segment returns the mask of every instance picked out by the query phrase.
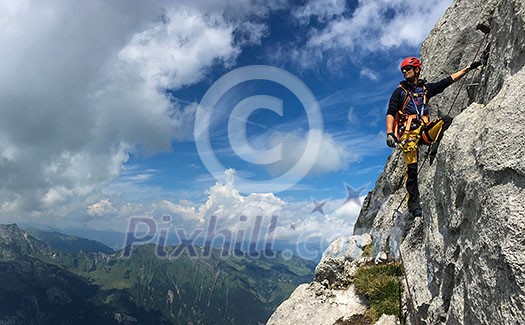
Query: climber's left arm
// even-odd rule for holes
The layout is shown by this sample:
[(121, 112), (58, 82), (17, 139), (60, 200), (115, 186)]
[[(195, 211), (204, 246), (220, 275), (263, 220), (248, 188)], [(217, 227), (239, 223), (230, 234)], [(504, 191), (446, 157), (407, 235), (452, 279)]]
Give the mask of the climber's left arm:
[(481, 66), (481, 62), (477, 61), (475, 62), (474, 62), (467, 67), (464, 68), (452, 74), (451, 77), (453, 81), (456, 81), (460, 79), (466, 74), (470, 71), (477, 68), (477, 67)]

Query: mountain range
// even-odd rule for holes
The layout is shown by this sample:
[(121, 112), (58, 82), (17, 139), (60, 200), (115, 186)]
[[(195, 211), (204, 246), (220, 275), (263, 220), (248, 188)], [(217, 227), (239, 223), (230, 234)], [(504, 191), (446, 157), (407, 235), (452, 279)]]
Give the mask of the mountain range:
[[(209, 254), (203, 254), (200, 247), (190, 247), (199, 257), (190, 256), (188, 247), (173, 246), (163, 248), (165, 255), (159, 255), (156, 245), (135, 246), (129, 258), (122, 257), (122, 250), (117, 251), (98, 242), (56, 232), (50, 232), (34, 229), (23, 230), (15, 224), (0, 226), (0, 323), (5, 324), (231, 324), (262, 324), (267, 320), (278, 305), (300, 284), (312, 280), (315, 263), (295, 257), (284, 258), (278, 254), (274, 257), (245, 255), (240, 257), (213, 248)], [(183, 252), (175, 255), (174, 251)]]

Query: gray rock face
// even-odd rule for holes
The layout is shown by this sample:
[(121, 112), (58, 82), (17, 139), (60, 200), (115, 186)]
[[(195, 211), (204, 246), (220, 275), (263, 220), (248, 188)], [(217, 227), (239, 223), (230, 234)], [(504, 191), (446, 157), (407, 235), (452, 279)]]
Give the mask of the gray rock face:
[[(401, 245), (401, 250), (420, 324), (525, 324), (525, 192), (525, 0), (482, 1), (474, 0), (456, 0), (428, 37), (420, 51), (424, 67), (423, 75), (429, 80), (436, 80), (480, 58), (486, 67), (466, 76), (464, 82), (460, 81), (432, 100), (434, 113), (446, 114), (450, 109), (454, 122), (445, 134), (436, 160), (431, 167), (426, 163), (418, 177), (424, 217), (416, 220)], [(354, 232), (359, 235), (372, 228), (384, 230), (383, 249), (398, 257), (391, 243), (394, 212), (405, 194), (404, 186), (399, 181), (405, 169), (399, 153), (395, 151), (389, 159), (374, 189), (366, 198)], [(454, 96), (461, 90), (453, 106)], [(407, 209), (404, 203), (400, 210)]]
[(28, 233), (22, 230), (15, 224), (11, 224), (9, 225), (0, 225), (0, 260), (10, 260), (24, 255), (33, 253), (35, 251), (40, 251), (44, 254), (49, 254), (49, 252), (43, 244), (36, 241), (30, 237)]
[(354, 274), (357, 267), (356, 260), (361, 257), (364, 247), (372, 244), (372, 238), (368, 233), (361, 236), (341, 237), (331, 243), (331, 244), (323, 254), (322, 258), (315, 271), (314, 276), (314, 281), (324, 284), (331, 288), (345, 288), (350, 285), (350, 277)]
[(366, 309), (366, 305), (360, 301), (359, 297), (355, 294), (353, 286), (350, 286), (345, 289), (337, 290), (328, 289), (318, 282), (300, 285), (292, 294), (290, 298), (281, 304), (268, 321), (267, 325), (285, 325), (308, 324), (331, 325), (341, 318), (346, 319), (358, 314), (364, 313)]
[[(269, 325), (323, 324), (330, 325), (334, 324), (339, 320), (343, 321), (364, 313), (368, 306), (356, 294), (350, 278), (360, 264), (372, 258), (362, 258), (363, 248), (368, 245), (372, 244), (372, 237), (366, 234), (361, 236), (342, 237), (335, 240), (325, 252), (315, 272), (314, 282), (301, 285), (292, 293), (291, 297), (280, 305), (268, 321)], [(386, 324), (396, 324), (387, 322)]]

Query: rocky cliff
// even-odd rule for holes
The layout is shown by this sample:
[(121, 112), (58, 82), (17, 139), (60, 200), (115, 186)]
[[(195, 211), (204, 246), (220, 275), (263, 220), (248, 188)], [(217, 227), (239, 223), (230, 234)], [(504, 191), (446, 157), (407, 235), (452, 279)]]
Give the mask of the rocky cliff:
[[(300, 285), (293, 293), (290, 298), (280, 305), (268, 321), (267, 325), (324, 324), (372, 324), (376, 320), (375, 325), (388, 325), (397, 324), (397, 317), (390, 315), (383, 315), (382, 310), (374, 314), (369, 312), (371, 300), (360, 292), (364, 289), (359, 284), (359, 279), (364, 279), (365, 284), (371, 282), (377, 291), (382, 291), (388, 286), (382, 286), (386, 282), (391, 282), (388, 277), (382, 277), (379, 281), (368, 281), (368, 277), (372, 275), (369, 265), (374, 265), (374, 257), (370, 256), (372, 252), (373, 238), (369, 233), (359, 236), (352, 236), (348, 238), (341, 237), (332, 243), (323, 254), (322, 258), (316, 269), (313, 282)], [(399, 311), (398, 293), (389, 299), (392, 303), (390, 309), (394, 314)], [(396, 292), (399, 292), (399, 279), (394, 278), (393, 282)], [(376, 269), (374, 275), (378, 274)], [(368, 272), (360, 272), (364, 270)]]
[(399, 229), (405, 227), (406, 203), (399, 206), (406, 191), (400, 181), (405, 169), (400, 153), (395, 150), (388, 160), (383, 173), (365, 200), (354, 231), (356, 235), (370, 233), (374, 235), (376, 251), (398, 260), (401, 250), (409, 288), (404, 287), (405, 300), (410, 289), (418, 320), (407, 317), (407, 321), (416, 324), (525, 324), (525, 174), (525, 68), (525, 0), (456, 0), (437, 24), (422, 46), (423, 75), (429, 80), (437, 80), (479, 59), (483, 62), (484, 68), (472, 72), (430, 102), (435, 115), (449, 114), (454, 117), (453, 124), (445, 134), (437, 158), (431, 167), (426, 161), (418, 177), (424, 214), (409, 227), (404, 241), (399, 239)]
[[(426, 40), (421, 50), (425, 76), (431, 81), (480, 57), (485, 67), (479, 72), (474, 72), (432, 101), (434, 110), (444, 114), (452, 107), (453, 124), (445, 134), (436, 161), (432, 166), (424, 165), (419, 175), (419, 181), (424, 217), (416, 220), (400, 247), (420, 324), (525, 324), (523, 311), (525, 303), (525, 135), (523, 128), (525, 121), (525, 0), (484, 1), (470, 0), (459, 0), (454, 2)], [(385, 170), (367, 199), (356, 226), (357, 233), (366, 228), (382, 228), (387, 235), (396, 208), (406, 191), (397, 187), (404, 168), (398, 153), (394, 153), (388, 160)], [(371, 208), (377, 201), (385, 203), (380, 210)], [(458, 90), (460, 95), (452, 106)], [(386, 247), (387, 241), (384, 237), (382, 247)]]

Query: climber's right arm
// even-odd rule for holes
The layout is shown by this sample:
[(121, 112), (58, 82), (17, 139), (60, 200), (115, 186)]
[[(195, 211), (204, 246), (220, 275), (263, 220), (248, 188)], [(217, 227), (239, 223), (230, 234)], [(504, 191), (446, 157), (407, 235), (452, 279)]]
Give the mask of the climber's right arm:
[(400, 89), (396, 88), (392, 94), (390, 99), (387, 113), (386, 117), (386, 121), (387, 145), (390, 147), (394, 147), (398, 141), (394, 133), (395, 125), (395, 116), (400, 109), (400, 105), (401, 101), (400, 96)]
[(395, 117), (389, 114), (387, 114), (386, 119), (386, 133), (393, 133), (394, 131), (394, 125)]

